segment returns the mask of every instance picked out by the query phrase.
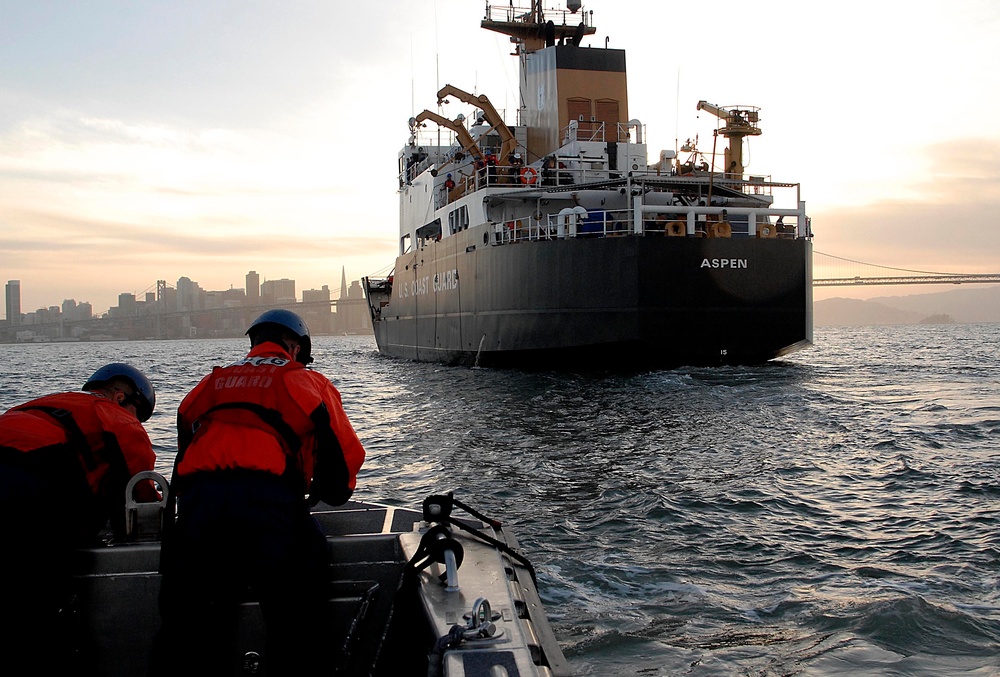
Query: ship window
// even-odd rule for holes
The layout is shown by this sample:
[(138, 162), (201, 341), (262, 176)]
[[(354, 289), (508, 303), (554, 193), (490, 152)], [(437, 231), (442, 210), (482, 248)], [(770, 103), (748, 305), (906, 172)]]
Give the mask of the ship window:
[(469, 218), (467, 206), (462, 206), (450, 212), (448, 218), (449, 234), (454, 234), (469, 227)]
[(424, 240), (440, 240), (442, 232), (440, 219), (436, 219), (417, 229), (416, 234), (417, 238)]

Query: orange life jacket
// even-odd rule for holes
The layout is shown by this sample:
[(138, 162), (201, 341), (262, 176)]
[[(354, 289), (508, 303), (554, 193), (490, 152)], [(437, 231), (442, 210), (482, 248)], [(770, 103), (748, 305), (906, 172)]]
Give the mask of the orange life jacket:
[[(310, 492), (317, 458), (327, 458), (334, 466), (335, 485), (343, 485), (331, 495), (351, 494), (364, 452), (353, 430), (340, 410), (339, 396), (326, 378), (290, 359), (290, 355), (274, 343), (266, 343), (252, 349), (247, 357), (226, 367), (216, 367), (183, 400), (178, 411), (178, 454), (175, 477), (183, 477), (197, 472), (230, 469), (260, 470), (288, 478), (305, 492)], [(346, 455), (339, 440), (342, 436), (350, 449)]]
[(93, 495), (104, 498), (109, 496), (117, 501), (129, 478), (136, 472), (153, 469), (155, 459), (148, 436), (140, 423), (128, 412), (112, 401), (96, 393), (84, 392), (71, 392), (46, 396), (13, 408), (0, 417), (0, 447), (27, 453), (65, 449), (68, 457), (77, 459)]

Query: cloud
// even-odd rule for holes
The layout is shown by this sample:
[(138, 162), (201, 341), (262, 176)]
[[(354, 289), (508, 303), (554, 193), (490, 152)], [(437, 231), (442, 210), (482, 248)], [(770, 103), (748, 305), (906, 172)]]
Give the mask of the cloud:
[[(842, 205), (812, 213), (815, 249), (819, 252), (880, 266), (930, 272), (1000, 274), (1000, 141), (990, 138), (966, 138), (928, 145), (917, 150), (916, 156), (923, 158), (926, 168), (913, 183), (903, 186), (899, 192), (908, 196), (855, 206)], [(815, 277), (892, 274), (842, 263), (829, 267), (830, 261), (817, 255)]]
[(995, 204), (1000, 202), (1000, 139), (986, 137), (982, 138), (963, 138), (929, 145), (923, 151), (927, 169), (927, 177), (914, 187), (924, 200), (944, 204)]
[(189, 130), (157, 125), (137, 125), (118, 120), (62, 116), (28, 120), (0, 138), (0, 174), (5, 180), (0, 189), (2, 203), (38, 213), (60, 212), (82, 218), (139, 223), (166, 230), (234, 226), (240, 228), (271, 222), (271, 227), (312, 226), (318, 212), (326, 219), (334, 213), (336, 201), (347, 202), (357, 188), (348, 166), (329, 160), (333, 154), (328, 140), (306, 133), (307, 138), (274, 131), (221, 129)]
[(395, 255), (395, 211), (391, 173), (379, 183), (368, 182), (367, 189), (382, 192), (382, 200), (358, 197), (358, 182), (348, 168), (331, 162), (327, 142), (318, 134), (305, 139), (280, 130), (192, 129), (62, 113), (23, 121), (0, 136), (0, 241), (7, 278), (21, 280), (26, 309), (85, 292), (80, 280), (105, 280), (100, 299), (90, 298), (97, 308), (116, 304), (119, 291), (145, 287), (159, 279), (172, 281), (183, 275), (199, 281), (210, 290), (241, 283), (247, 270), (256, 269), (271, 276), (298, 279), (301, 288), (340, 284), (340, 265), (347, 265), (351, 280), (379, 269)]

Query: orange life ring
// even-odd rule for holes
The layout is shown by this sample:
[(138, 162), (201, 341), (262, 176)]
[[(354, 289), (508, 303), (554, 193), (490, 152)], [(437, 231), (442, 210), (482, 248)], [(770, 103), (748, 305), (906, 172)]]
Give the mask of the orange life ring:
[(777, 235), (775, 227), (771, 224), (767, 223), (757, 224), (756, 233), (758, 238), (773, 238)]
[(532, 167), (525, 167), (520, 170), (520, 180), (522, 184), (531, 185), (535, 184), (537, 180), (537, 171)]
[(727, 221), (711, 223), (708, 230), (709, 237), (726, 238), (731, 237), (732, 229), (731, 224)]
[(666, 235), (671, 236), (682, 236), (686, 235), (686, 224), (681, 221), (672, 221), (666, 224), (665, 229)]

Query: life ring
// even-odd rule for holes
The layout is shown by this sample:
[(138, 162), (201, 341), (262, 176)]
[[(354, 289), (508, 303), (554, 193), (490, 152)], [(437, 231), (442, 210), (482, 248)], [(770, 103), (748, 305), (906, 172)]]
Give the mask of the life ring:
[(520, 170), (520, 180), (522, 184), (528, 185), (532, 185), (536, 183), (538, 174), (536, 169), (532, 167), (525, 167)]
[(773, 238), (777, 235), (775, 226), (768, 223), (757, 224), (756, 230), (758, 238)]
[(682, 236), (686, 235), (686, 224), (681, 221), (672, 221), (666, 224), (665, 229), (667, 236)]
[(722, 238), (727, 238), (731, 237), (732, 229), (731, 225), (727, 220), (722, 222), (712, 223), (709, 227), (708, 233), (711, 237)]

